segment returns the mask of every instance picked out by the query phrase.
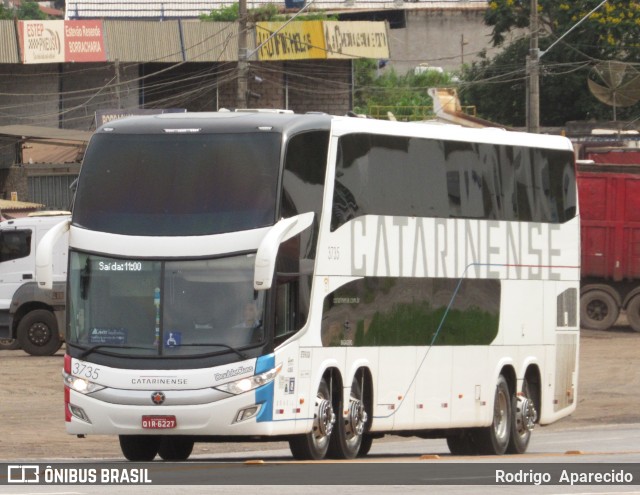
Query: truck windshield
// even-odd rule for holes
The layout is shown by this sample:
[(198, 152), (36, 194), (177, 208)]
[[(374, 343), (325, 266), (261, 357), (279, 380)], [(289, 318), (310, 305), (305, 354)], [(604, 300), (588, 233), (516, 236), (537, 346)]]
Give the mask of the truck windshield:
[(69, 289), (68, 300), (71, 315), (67, 338), (68, 343), (86, 349), (95, 348), (95, 352), (113, 353), (130, 356), (191, 356), (216, 353), (233, 352), (242, 356), (241, 349), (264, 341), (264, 332), (262, 323), (264, 307), (263, 294), (253, 292), (254, 255), (245, 255), (213, 259), (178, 261), (146, 261), (109, 258), (71, 251), (70, 256)]
[(101, 133), (94, 136), (87, 150), (83, 163), (74, 205), (73, 223), (77, 226), (93, 230), (118, 234), (145, 236), (179, 236), (208, 235), (263, 227), (274, 224), (281, 135), (273, 132), (220, 134), (133, 134), (124, 135)]

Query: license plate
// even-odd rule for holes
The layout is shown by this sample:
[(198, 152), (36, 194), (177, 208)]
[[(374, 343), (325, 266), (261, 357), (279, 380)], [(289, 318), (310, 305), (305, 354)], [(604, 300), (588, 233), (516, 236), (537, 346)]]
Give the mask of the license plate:
[(142, 428), (149, 429), (168, 429), (175, 428), (177, 424), (176, 417), (174, 416), (142, 416)]

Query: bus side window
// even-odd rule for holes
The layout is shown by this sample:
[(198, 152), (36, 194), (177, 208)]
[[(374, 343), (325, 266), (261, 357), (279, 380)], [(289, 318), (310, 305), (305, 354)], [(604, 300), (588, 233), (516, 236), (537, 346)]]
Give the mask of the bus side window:
[(31, 249), (31, 242), (32, 232), (29, 230), (17, 230), (13, 231), (4, 231), (0, 237), (0, 262), (23, 258), (29, 256)]
[(276, 344), (283, 342), (286, 338), (297, 330), (296, 313), (297, 303), (298, 285), (297, 281), (286, 281), (280, 278), (277, 286), (276, 293), (275, 325), (274, 334)]

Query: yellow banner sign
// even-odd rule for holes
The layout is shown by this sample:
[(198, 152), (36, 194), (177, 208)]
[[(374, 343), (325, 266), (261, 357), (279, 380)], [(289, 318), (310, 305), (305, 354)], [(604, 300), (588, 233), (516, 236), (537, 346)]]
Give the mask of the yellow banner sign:
[(324, 21), (324, 33), (328, 59), (360, 58), (389, 59), (390, 56), (386, 22), (378, 22), (360, 21), (344, 22)]
[(284, 26), (283, 22), (256, 22), (256, 47), (258, 47), (258, 59), (264, 61), (314, 59), (326, 59), (326, 52), (322, 21), (307, 21), (305, 22), (292, 22)]

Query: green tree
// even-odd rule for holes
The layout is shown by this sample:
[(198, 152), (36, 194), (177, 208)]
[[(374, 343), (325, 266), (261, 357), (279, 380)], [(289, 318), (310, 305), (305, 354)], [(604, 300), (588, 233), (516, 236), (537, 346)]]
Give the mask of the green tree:
[(13, 19), (14, 17), (14, 11), (15, 10), (6, 8), (3, 4), (0, 4), (0, 20), (4, 20)]
[[(640, 2), (624, 0), (611, 0), (587, 18), (540, 59), (540, 117), (542, 126), (562, 126), (568, 121), (589, 119), (608, 120), (612, 119), (612, 108), (600, 102), (588, 91), (587, 80), (595, 64), (603, 60), (637, 61), (640, 51)], [(475, 105), (480, 116), (506, 125), (523, 126), (526, 120), (526, 59), (529, 49), (529, 38), (524, 38), (512, 44), (491, 60), (485, 59), (466, 67), (463, 72), (460, 93), (463, 104)], [(544, 50), (566, 33), (599, 4), (601, 0), (588, 0), (577, 2), (550, 0), (539, 0), (540, 36), (540, 48)], [(527, 28), (529, 21), (530, 0), (492, 0), (485, 16), (485, 22), (493, 27), (492, 40), (494, 45), (502, 45), (508, 32), (517, 28)], [(624, 120), (635, 118), (640, 110), (640, 105), (617, 110), (617, 118)]]
[(8, 8), (0, 4), (0, 19), (12, 19), (16, 18), (22, 20), (42, 20), (47, 19), (47, 16), (40, 10), (37, 2), (28, 1), (24, 1), (17, 9), (13, 8)]
[(26, 20), (42, 20), (47, 19), (47, 16), (41, 11), (37, 2), (22, 2), (18, 9), (18, 18)]
[[(615, 58), (619, 60), (629, 60), (636, 61), (640, 52), (638, 41), (640, 37), (640, 2), (631, 0), (609, 0), (603, 6), (586, 18), (566, 40), (565, 43), (591, 57), (602, 59)], [(558, 39), (600, 4), (601, 0), (583, 0), (579, 2), (572, 2), (568, 0), (538, 0), (538, 6), (541, 36), (547, 35), (550, 40)], [(493, 44), (497, 46), (504, 41), (506, 33), (516, 28), (525, 28), (529, 26), (530, 12), (530, 0), (491, 0), (485, 15), (485, 23), (493, 27), (492, 36)]]

